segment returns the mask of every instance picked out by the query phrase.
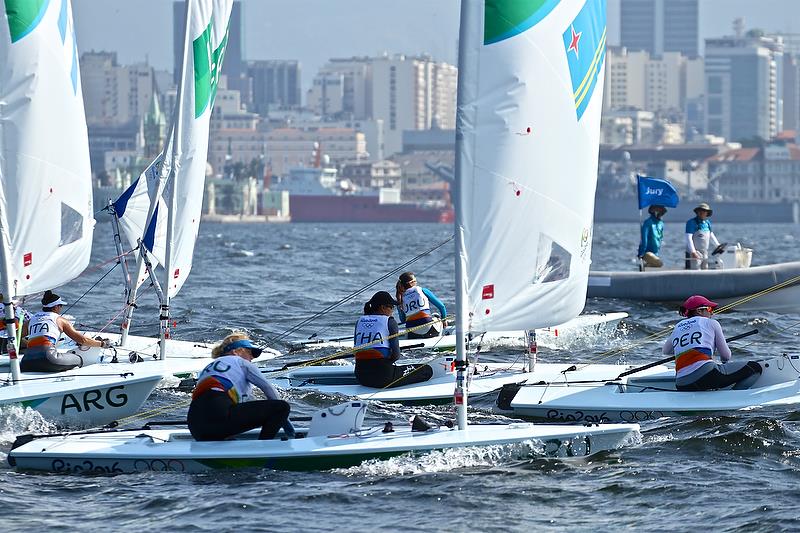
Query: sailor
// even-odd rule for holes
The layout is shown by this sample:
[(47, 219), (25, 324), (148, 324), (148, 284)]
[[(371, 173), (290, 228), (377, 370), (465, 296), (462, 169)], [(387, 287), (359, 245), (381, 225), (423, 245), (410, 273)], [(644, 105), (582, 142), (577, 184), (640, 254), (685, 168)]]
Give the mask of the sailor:
[[(197, 441), (217, 441), (261, 426), (259, 440), (273, 439), (282, 426), (288, 437), (294, 437), (294, 428), (288, 419), (290, 407), (286, 401), (282, 400), (274, 388), (268, 383), (252, 360), (260, 356), (263, 350), (253, 344), (245, 333), (235, 332), (226, 337), (212, 349), (213, 362), (206, 366), (198, 376), (198, 381), (193, 392), (187, 418), (189, 430)], [(251, 400), (252, 384), (266, 394), (267, 400)]]
[(110, 343), (109, 339), (91, 338), (86, 336), (77, 331), (70, 322), (60, 315), (67, 302), (49, 290), (44, 293), (42, 300), (42, 311), (34, 314), (31, 318), (28, 325), (28, 335), (26, 352), (21, 361), (20, 367), (23, 372), (58, 372), (67, 370), (84, 365), (80, 355), (73, 350), (68, 352), (59, 353), (56, 348), (56, 343), (63, 332), (80, 346), (110, 348)]
[(641, 229), (641, 239), (638, 251), (638, 257), (647, 267), (660, 267), (664, 264), (659, 257), (660, 250), (663, 238), (663, 233), (664, 223), (661, 219), (668, 209), (661, 205), (651, 205), (648, 209), (650, 216), (643, 223)]
[(685, 269), (708, 269), (709, 245), (711, 243), (716, 247), (720, 244), (712, 229), (710, 218), (713, 212), (708, 203), (700, 203), (694, 210), (696, 216), (686, 222), (686, 256)]
[[(21, 307), (21, 301), (15, 298), (12, 302), (14, 307), (15, 319), (15, 324), (18, 332), (18, 336), (25, 337), (28, 333), (28, 323), (32, 316), (28, 311)], [(6, 353), (7, 349), (8, 333), (6, 327), (0, 327), (0, 353)], [(0, 292), (0, 301), (3, 301), (3, 294)], [(0, 308), (0, 313), (4, 314), (4, 309)], [(17, 346), (17, 350), (21, 348), (21, 346)]]
[[(401, 274), (396, 285), (396, 296), (398, 303), (398, 311), (401, 322), (405, 322), (406, 329), (419, 328), (407, 333), (408, 339), (436, 337), (440, 335), (442, 321), (447, 317), (446, 306), (429, 289), (418, 286), (416, 278), (413, 272), (406, 272)], [(431, 313), (431, 303), (439, 310), (441, 321), (436, 320)], [(421, 327), (426, 324), (431, 324), (429, 328)]]
[[(720, 324), (711, 317), (717, 304), (700, 295), (695, 295), (688, 298), (680, 308), (680, 314), (686, 318), (676, 324), (672, 334), (665, 342), (663, 349), (664, 355), (675, 355), (676, 387), (678, 391), (698, 391), (718, 389), (738, 383), (738, 388), (746, 388), (754, 382), (762, 372), (760, 364), (755, 361), (731, 361), (731, 352), (724, 337)], [(715, 349), (721, 360), (721, 364), (715, 363), (712, 356)]]
[(354, 335), (354, 345), (357, 350), (355, 354), (355, 377), (362, 386), (380, 388), (393, 387), (426, 381), (433, 376), (433, 369), (428, 365), (395, 365), (394, 363), (400, 356), (397, 322), (392, 315), (397, 302), (387, 291), (379, 291), (364, 305), (364, 313), (356, 323)]

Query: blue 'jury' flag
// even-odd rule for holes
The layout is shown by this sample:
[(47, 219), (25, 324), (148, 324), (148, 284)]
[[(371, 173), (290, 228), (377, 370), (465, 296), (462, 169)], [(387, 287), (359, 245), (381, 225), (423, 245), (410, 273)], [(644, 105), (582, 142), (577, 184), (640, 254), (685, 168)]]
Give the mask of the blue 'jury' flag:
[(676, 189), (668, 181), (664, 179), (648, 177), (637, 175), (638, 198), (639, 210), (652, 205), (661, 205), (665, 207), (677, 207), (679, 200)]

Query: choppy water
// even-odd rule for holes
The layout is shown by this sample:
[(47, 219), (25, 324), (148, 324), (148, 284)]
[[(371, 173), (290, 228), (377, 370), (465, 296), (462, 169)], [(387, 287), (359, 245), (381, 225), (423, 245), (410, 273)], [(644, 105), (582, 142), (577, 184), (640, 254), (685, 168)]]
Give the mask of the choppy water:
[[(732, 417), (670, 419), (645, 424), (640, 445), (578, 461), (527, 458), (526, 449), (506, 448), (452, 451), (419, 458), (401, 457), (345, 470), (304, 474), (266, 471), (217, 472), (199, 475), (156, 473), (117, 477), (19, 474), (0, 464), (0, 528), (4, 531), (58, 529), (175, 530), (356, 531), (393, 530), (502, 531), (639, 529), (759, 531), (800, 530), (800, 414), (783, 410), (755, 410)], [(451, 235), (448, 225), (244, 225), (203, 223), (193, 273), (174, 305), (177, 338), (215, 341), (234, 328), (246, 328), (265, 342)], [(588, 311), (627, 311), (631, 316), (614, 336), (573, 338), (567, 350), (542, 349), (541, 359), (590, 362), (611, 350), (641, 339), (675, 321), (675, 311), (661, 305), (589, 300)], [(729, 336), (757, 326), (762, 333), (734, 345), (735, 356), (797, 351), (800, 315), (734, 313), (720, 319)], [(719, 224), (714, 229), (722, 241), (739, 242), (755, 249), (754, 264), (796, 260), (800, 226)], [(593, 257), (596, 269), (632, 269), (639, 229), (633, 224), (599, 224), (595, 229)], [(102, 328), (121, 308), (121, 275), (115, 270), (69, 312), (91, 328)], [(451, 244), (409, 268), (451, 306), (454, 288)], [(292, 336), (293, 341), (315, 333), (322, 337), (348, 334), (365, 298), (360, 298), (324, 315)], [(46, 430), (48, 424), (28, 412), (0, 410), (0, 458), (4, 458), (15, 433)], [(415, 408), (380, 405), (369, 414), (373, 420), (400, 419), (418, 411), (435, 420), (450, 417), (450, 407)], [(91, 270), (61, 291), (72, 302), (100, 278), (111, 265)], [(681, 259), (682, 224), (668, 223), (664, 259), (675, 264)], [(295, 413), (306, 414), (334, 399), (310, 393), (289, 395)], [(137, 333), (155, 334), (155, 296), (148, 295), (139, 311)], [(93, 265), (100, 264), (114, 254), (104, 224), (98, 227)], [(659, 356), (659, 346), (654, 343), (613, 358), (645, 363)], [(183, 393), (159, 389), (148, 406), (166, 406), (187, 399)], [(476, 404), (470, 419), (477, 421), (496, 419), (488, 402)], [(492, 358), (514, 358), (514, 348), (498, 348)], [(395, 275), (379, 287), (391, 291)]]

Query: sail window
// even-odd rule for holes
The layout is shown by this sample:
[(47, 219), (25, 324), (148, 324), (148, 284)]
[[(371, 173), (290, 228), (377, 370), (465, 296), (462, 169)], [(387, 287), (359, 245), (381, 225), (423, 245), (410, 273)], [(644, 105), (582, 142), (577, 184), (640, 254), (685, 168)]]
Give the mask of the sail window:
[(545, 283), (568, 279), (570, 272), (571, 254), (556, 242), (546, 235), (542, 234), (539, 239), (536, 269), (533, 284)]
[(61, 204), (61, 237), (59, 242), (59, 246), (63, 246), (81, 239), (83, 235), (83, 215), (63, 202)]

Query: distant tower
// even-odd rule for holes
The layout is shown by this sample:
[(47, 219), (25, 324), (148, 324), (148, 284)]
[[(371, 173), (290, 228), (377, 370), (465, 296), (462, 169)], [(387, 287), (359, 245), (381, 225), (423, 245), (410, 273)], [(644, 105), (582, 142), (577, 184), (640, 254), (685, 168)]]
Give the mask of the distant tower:
[(151, 159), (158, 155), (163, 149), (166, 135), (166, 119), (165, 115), (160, 108), (157, 91), (154, 84), (151, 102), (147, 112), (142, 118), (142, 128), (144, 140), (144, 155), (147, 159)]
[(698, 0), (621, 0), (620, 14), (621, 18), (621, 45), (632, 51), (644, 50), (657, 57), (666, 52), (679, 52), (688, 57), (693, 58), (699, 56), (699, 13)]

